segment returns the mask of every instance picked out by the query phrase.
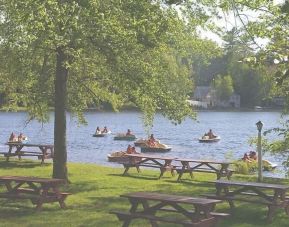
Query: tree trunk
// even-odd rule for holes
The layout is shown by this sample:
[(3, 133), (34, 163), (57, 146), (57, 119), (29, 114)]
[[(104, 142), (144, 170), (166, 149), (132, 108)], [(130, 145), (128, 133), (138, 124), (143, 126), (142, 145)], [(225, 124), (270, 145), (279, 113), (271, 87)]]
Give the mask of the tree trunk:
[(60, 46), (57, 50), (57, 57), (56, 55), (57, 61), (56, 65), (55, 86), (55, 110), (54, 133), (54, 146), (53, 169), (53, 178), (57, 178), (64, 179), (68, 180), (67, 169), (67, 155), (66, 132), (66, 110), (67, 88), (67, 81), (68, 71), (65, 67), (64, 64), (67, 58)]

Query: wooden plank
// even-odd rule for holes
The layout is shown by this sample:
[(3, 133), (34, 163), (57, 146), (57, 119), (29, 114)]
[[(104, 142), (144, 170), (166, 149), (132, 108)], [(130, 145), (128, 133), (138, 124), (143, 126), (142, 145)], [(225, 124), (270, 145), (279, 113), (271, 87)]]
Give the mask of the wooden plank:
[(155, 221), (165, 222), (169, 223), (180, 224), (186, 226), (201, 227), (210, 226), (214, 226), (205, 222), (214, 222), (216, 221), (214, 217), (213, 217), (199, 221), (193, 221), (180, 219), (164, 217), (159, 217), (151, 215), (139, 213), (131, 213), (119, 211), (111, 211), (110, 213), (118, 216), (119, 220), (124, 221), (128, 220), (129, 219), (145, 219)]
[(198, 198), (185, 196), (172, 195), (166, 194), (157, 193), (147, 192), (133, 192), (135, 193), (130, 193), (122, 195), (120, 196), (134, 199), (142, 199), (158, 201), (169, 202), (181, 203), (188, 204), (199, 204), (203, 205), (220, 203), (221, 201), (219, 200), (202, 198)]
[(202, 163), (217, 164), (233, 164), (232, 162), (224, 161), (207, 160), (202, 160), (192, 159), (179, 158), (175, 159), (175, 161), (186, 162)]
[(9, 182), (13, 181), (18, 182), (27, 182), (38, 183), (55, 184), (60, 184), (65, 183), (65, 181), (64, 179), (48, 178), (43, 178), (23, 176), (0, 176), (0, 181), (5, 181)]
[(270, 183), (265, 183), (253, 182), (235, 181), (219, 180), (215, 180), (217, 181), (211, 181), (218, 185), (235, 186), (249, 186), (258, 188), (273, 189), (289, 190), (289, 185), (274, 184)]

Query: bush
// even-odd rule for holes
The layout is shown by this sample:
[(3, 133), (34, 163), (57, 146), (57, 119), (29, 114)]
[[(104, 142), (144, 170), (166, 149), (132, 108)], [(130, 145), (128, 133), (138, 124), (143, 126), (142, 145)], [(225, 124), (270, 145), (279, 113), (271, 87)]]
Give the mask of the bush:
[(235, 166), (235, 171), (238, 173), (248, 175), (254, 173), (258, 168), (257, 163), (256, 161), (248, 162), (241, 160), (239, 161), (234, 162)]

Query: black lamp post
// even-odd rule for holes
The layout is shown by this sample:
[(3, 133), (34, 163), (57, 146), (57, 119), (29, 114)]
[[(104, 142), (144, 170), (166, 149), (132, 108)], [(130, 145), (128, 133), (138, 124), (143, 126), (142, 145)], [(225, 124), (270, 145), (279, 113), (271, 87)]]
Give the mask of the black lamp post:
[(264, 124), (260, 121), (259, 120), (256, 124), (258, 131), (258, 140), (257, 144), (258, 158), (258, 182), (262, 182), (263, 181), (262, 170), (263, 172), (262, 159), (262, 155), (261, 138), (261, 133), (263, 125)]

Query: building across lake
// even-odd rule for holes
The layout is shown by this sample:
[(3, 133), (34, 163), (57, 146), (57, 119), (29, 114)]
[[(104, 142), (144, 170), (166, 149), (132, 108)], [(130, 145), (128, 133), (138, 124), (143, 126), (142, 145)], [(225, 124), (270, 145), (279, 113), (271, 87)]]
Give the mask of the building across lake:
[(192, 106), (195, 106), (207, 109), (208, 108), (213, 108), (217, 107), (224, 108), (240, 108), (240, 95), (234, 93), (230, 96), (228, 100), (220, 100), (216, 94), (216, 90), (209, 86), (197, 86), (195, 89), (193, 98), (189, 101)]

